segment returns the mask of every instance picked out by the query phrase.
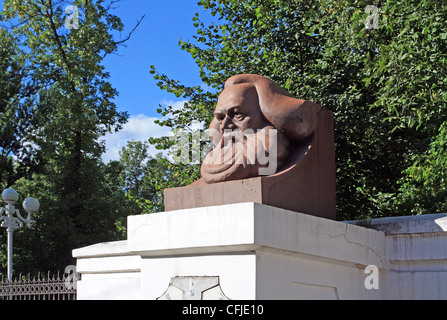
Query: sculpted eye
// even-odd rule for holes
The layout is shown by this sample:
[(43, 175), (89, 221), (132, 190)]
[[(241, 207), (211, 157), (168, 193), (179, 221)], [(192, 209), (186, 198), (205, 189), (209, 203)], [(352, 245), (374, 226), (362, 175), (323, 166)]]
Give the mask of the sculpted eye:
[(215, 118), (219, 121), (223, 121), (225, 117), (225, 115), (219, 114), (215, 114)]
[(233, 113), (233, 117), (239, 120), (240, 120), (244, 118), (244, 114), (239, 111), (238, 109), (234, 109)]
[(244, 114), (237, 112), (234, 113), (234, 118), (238, 119), (242, 119), (244, 118)]

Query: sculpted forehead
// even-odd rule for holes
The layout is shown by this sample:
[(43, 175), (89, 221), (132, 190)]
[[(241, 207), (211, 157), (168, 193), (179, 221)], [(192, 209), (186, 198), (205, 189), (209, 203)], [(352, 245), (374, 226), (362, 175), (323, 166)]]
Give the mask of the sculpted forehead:
[(225, 113), (229, 109), (233, 107), (248, 106), (252, 109), (259, 109), (259, 104), (257, 92), (255, 87), (251, 84), (237, 84), (225, 88), (220, 95), (218, 101), (216, 108), (216, 112), (221, 112)]

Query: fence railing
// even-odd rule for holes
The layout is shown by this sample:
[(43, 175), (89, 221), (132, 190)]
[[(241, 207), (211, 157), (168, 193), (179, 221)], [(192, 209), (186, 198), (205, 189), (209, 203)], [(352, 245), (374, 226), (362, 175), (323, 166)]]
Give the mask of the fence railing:
[(51, 276), (49, 272), (46, 276), (39, 273), (37, 277), (30, 278), (32, 277), (30, 275), (23, 277), (21, 276), (12, 282), (2, 278), (0, 284), (0, 300), (76, 300), (76, 280), (71, 277), (66, 277), (64, 273), (61, 277), (59, 274)]

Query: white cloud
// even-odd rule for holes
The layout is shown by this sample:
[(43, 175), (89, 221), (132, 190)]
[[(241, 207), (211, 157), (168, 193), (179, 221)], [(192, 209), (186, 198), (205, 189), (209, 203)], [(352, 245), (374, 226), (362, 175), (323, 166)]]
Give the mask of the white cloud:
[[(127, 141), (133, 140), (138, 141), (146, 141), (151, 137), (156, 137), (169, 136), (171, 132), (170, 128), (166, 127), (162, 127), (154, 122), (160, 118), (146, 116), (146, 115), (141, 114), (136, 116), (131, 116), (128, 121), (119, 132), (105, 135), (102, 139), (106, 142), (106, 152), (102, 158), (105, 163), (107, 163), (112, 160), (119, 160), (119, 152), (123, 147), (127, 145)], [(153, 145), (149, 149), (149, 155), (153, 156), (158, 152)]]
[(183, 108), (185, 103), (189, 102), (187, 100), (179, 101), (175, 101), (171, 100), (163, 99), (160, 103), (163, 107), (172, 106), (173, 110), (179, 110)]
[[(103, 155), (102, 160), (106, 163), (112, 160), (119, 160), (119, 153), (123, 147), (127, 145), (127, 142), (132, 140), (139, 141), (146, 141), (151, 137), (156, 137), (169, 136), (173, 134), (169, 127), (162, 127), (154, 122), (157, 120), (162, 119), (162, 117), (150, 117), (143, 114), (131, 116), (128, 121), (119, 132), (105, 135), (101, 140), (106, 141), (106, 151)], [(180, 101), (176, 101), (165, 99), (159, 102), (162, 107), (172, 106), (174, 110), (179, 110), (183, 108), (184, 104), (188, 102), (187, 100)], [(154, 146), (150, 146), (148, 155), (153, 156), (160, 151), (156, 150)]]

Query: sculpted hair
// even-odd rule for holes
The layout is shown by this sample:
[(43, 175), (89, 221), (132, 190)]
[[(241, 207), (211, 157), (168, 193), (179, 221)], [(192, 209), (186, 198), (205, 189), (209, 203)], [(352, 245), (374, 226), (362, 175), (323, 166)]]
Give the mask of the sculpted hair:
[(261, 111), (265, 118), (280, 131), (284, 133), (291, 141), (300, 142), (305, 140), (314, 133), (316, 128), (318, 111), (322, 108), (318, 104), (305, 100), (298, 99), (293, 97), (283, 88), (269, 79), (260, 75), (248, 74), (240, 74), (229, 78), (225, 84), (225, 88), (231, 86), (242, 84), (252, 84), (256, 89), (258, 96)]

